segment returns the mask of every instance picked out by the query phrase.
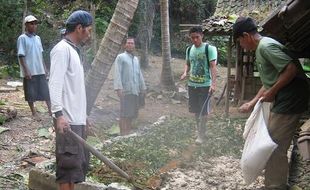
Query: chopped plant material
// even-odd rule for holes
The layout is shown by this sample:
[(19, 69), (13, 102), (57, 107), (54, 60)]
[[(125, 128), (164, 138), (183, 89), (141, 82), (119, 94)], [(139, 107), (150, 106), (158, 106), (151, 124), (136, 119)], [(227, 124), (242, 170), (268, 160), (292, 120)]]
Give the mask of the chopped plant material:
[[(198, 147), (194, 145), (195, 133), (195, 121), (185, 118), (172, 118), (165, 123), (149, 129), (144, 135), (125, 138), (108, 145), (104, 145), (102, 149), (102, 153), (112, 160), (122, 169), (135, 179), (140, 184), (150, 189), (155, 188), (152, 184), (156, 182), (158, 186), (160, 184), (154, 179), (162, 173), (181, 166), (187, 161), (201, 157), (209, 156), (210, 157), (225, 155), (236, 156), (240, 156), (240, 152), (243, 143), (241, 130), (235, 130), (244, 123), (244, 119), (227, 119), (218, 117), (214, 117), (208, 121), (207, 143), (202, 146)], [(126, 182), (95, 158), (92, 158), (92, 168), (91, 177), (103, 183), (108, 184), (112, 182)]]

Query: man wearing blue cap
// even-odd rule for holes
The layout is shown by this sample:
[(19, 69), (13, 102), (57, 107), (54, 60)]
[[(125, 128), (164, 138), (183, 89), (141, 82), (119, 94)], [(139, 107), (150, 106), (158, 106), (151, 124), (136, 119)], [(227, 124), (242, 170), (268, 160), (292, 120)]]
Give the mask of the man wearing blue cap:
[(36, 34), (38, 21), (37, 18), (31, 15), (25, 17), (24, 21), (25, 27), (25, 33), (19, 36), (17, 41), (18, 59), (20, 66), (20, 75), (23, 79), (23, 85), (24, 89), (25, 99), (27, 101), (31, 111), (34, 118), (39, 119), (35, 109), (34, 104), (35, 101), (46, 101), (49, 113), (51, 114), (50, 106), (50, 102), (49, 91), (47, 82), (46, 77), (46, 67), (43, 60), (43, 54), (42, 56), (43, 49), (40, 37)]
[(50, 78), (49, 82), (51, 102), (51, 107), (56, 127), (56, 180), (59, 184), (60, 190), (74, 190), (74, 184), (85, 181), (85, 178), (88, 167), (89, 159), (89, 153), (85, 150), (83, 146), (79, 144), (66, 133), (69, 128), (74, 132), (86, 140), (86, 128), (88, 124), (86, 112), (86, 97), (83, 66), (80, 57), (80, 52), (77, 46), (83, 44), (90, 38), (91, 32), (91, 27), (93, 20), (91, 15), (85, 11), (80, 10), (72, 13), (66, 21), (66, 33), (64, 37), (52, 50), (50, 54), (51, 60)]
[(268, 190), (287, 190), (288, 164), (287, 152), (297, 127), (300, 116), (307, 109), (308, 103), (309, 91), (306, 79), (298, 60), (293, 58), (288, 55), (289, 53), (282, 44), (272, 38), (261, 36), (257, 31), (257, 27), (254, 21), (250, 18), (240, 17), (233, 26), (233, 31), (234, 39), (240, 44), (242, 48), (255, 51), (256, 63), (263, 86), (252, 100), (244, 104), (240, 108), (240, 112), (247, 112), (251, 111), (258, 100), (262, 97), (262, 101), (273, 102), (273, 106), (271, 108), (267, 127), (270, 135), (273, 140), (278, 146), (269, 159), (265, 167), (265, 188)]

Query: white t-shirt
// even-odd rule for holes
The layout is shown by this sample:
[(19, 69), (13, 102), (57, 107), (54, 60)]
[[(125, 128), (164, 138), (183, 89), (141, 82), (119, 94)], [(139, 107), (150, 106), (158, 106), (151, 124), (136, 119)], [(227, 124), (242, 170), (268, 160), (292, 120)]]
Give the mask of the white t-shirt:
[(84, 77), (84, 70), (79, 55), (77, 51), (74, 47), (64, 40), (61, 40), (51, 51), (50, 55), (51, 59), (51, 63), (49, 83), (51, 106), (52, 112), (62, 111), (64, 116), (68, 119), (70, 125), (86, 125), (86, 97)]
[[(32, 76), (34, 75), (38, 75), (45, 74), (45, 71), (43, 63), (43, 57), (42, 55), (43, 49), (40, 37), (38, 35), (28, 34), (23, 34), (21, 35), (20, 35), (17, 41), (17, 47), (18, 53), (17, 51), (18, 56), (24, 56), (26, 64)], [(23, 68), (20, 64), (20, 76), (24, 78), (24, 73)]]

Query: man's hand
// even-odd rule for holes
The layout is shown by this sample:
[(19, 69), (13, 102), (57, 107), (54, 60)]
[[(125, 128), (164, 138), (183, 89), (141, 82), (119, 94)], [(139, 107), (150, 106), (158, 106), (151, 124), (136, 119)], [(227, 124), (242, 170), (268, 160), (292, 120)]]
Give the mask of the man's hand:
[(24, 72), (24, 76), (25, 78), (30, 80), (32, 78), (31, 74), (27, 68)]
[(209, 93), (213, 93), (212, 94), (216, 91), (216, 85), (215, 84), (211, 84), (210, 88), (209, 89)]
[(62, 134), (67, 130), (68, 130), (70, 126), (67, 120), (64, 116), (59, 116), (56, 120), (56, 127), (58, 132)]
[(247, 113), (251, 111), (252, 111), (252, 110), (254, 107), (251, 102), (246, 102), (248, 103), (244, 103), (244, 104), (240, 106), (238, 110), (239, 110), (239, 112), (243, 113)]
[(87, 117), (86, 122), (86, 132), (87, 136), (94, 136), (94, 133), (92, 127), (93, 129), (93, 124), (91, 120), (90, 121), (89, 117)]
[(187, 76), (187, 73), (185, 72), (181, 75), (180, 80), (184, 80)]

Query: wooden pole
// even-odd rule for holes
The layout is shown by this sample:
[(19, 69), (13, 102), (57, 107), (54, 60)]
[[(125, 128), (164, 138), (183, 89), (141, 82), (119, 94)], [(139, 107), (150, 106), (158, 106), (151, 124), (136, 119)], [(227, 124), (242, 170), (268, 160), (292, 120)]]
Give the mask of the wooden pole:
[(94, 155), (108, 166), (114, 171), (118, 173), (120, 175), (126, 179), (130, 181), (131, 179), (127, 173), (122, 170), (116, 165), (106, 157), (103, 155), (101, 153), (91, 146), (82, 138), (74, 132), (70, 130), (67, 131), (71, 136), (73, 138), (80, 143), (89, 151)]
[(94, 2), (91, 2), (91, 13), (94, 20), (93, 24), (92, 25), (92, 46), (94, 55), (96, 55), (97, 51), (97, 42), (96, 27), (95, 16), (96, 18), (96, 6)]
[(24, 0), (24, 8), (23, 12), (22, 25), (22, 35), (25, 31), (25, 27), (24, 20), (27, 15), (28, 9), (28, 0)]
[(230, 90), (231, 90), (229, 78), (231, 74), (231, 65), (232, 49), (231, 51), (232, 45), (232, 38), (231, 34), (229, 38), (228, 49), (227, 66), (227, 84), (226, 91), (225, 108), (225, 116), (228, 117), (229, 117), (229, 102)]

